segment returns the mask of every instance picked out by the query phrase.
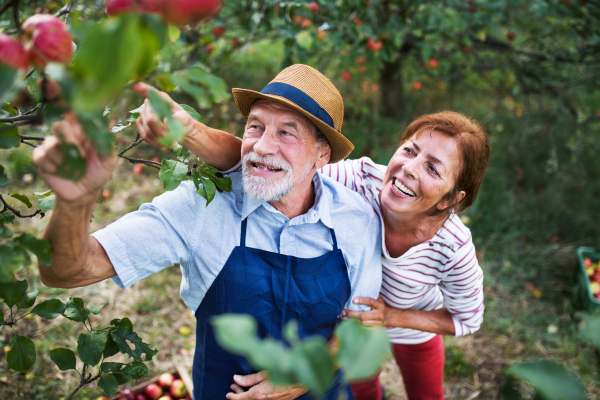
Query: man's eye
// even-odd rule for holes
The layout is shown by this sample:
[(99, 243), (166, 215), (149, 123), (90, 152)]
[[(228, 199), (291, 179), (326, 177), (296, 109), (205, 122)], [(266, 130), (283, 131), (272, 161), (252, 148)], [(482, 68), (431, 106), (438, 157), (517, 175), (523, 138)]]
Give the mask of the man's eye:
[(288, 136), (292, 134), (286, 131), (281, 131), (281, 134), (285, 136)]

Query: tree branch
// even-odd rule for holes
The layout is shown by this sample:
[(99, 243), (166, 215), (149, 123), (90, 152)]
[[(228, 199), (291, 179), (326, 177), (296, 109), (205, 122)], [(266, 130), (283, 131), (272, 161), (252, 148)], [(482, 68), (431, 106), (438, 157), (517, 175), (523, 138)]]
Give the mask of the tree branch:
[(3, 197), (4, 196), (0, 194), (0, 201), (3, 205), (3, 207), (1, 211), (0, 209), (0, 214), (1, 214), (7, 211), (11, 211), (14, 215), (20, 218), (32, 218), (39, 214), (41, 215), (40, 219), (44, 217), (45, 213), (39, 209), (38, 209), (33, 213), (28, 215), (24, 215), (20, 212), (11, 206), (7, 204)]

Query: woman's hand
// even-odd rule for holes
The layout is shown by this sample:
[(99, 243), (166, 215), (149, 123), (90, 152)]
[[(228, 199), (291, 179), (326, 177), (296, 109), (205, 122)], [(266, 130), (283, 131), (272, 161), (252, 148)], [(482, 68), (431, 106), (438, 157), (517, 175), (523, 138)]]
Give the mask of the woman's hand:
[[(259, 372), (255, 374), (242, 376), (238, 375), (233, 376), (236, 383), (231, 385), (231, 389), (235, 392), (226, 394), (226, 398), (232, 400), (262, 400), (266, 399), (273, 400), (291, 400), (301, 396), (307, 392), (305, 389), (297, 386), (277, 389), (268, 381), (267, 376), (264, 372)], [(249, 388), (247, 392), (244, 387)]]
[(366, 326), (382, 326), (387, 327), (393, 310), (399, 311), (387, 306), (380, 295), (377, 300), (365, 297), (355, 297), (352, 303), (370, 306), (372, 310), (370, 311), (359, 311), (345, 310), (342, 312), (342, 316), (351, 318), (355, 318), (361, 321), (362, 324)]

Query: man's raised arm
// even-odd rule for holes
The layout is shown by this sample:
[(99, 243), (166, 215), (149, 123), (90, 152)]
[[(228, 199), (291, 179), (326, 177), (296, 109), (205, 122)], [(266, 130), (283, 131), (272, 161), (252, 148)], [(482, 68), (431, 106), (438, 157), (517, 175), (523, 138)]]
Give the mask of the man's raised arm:
[[(84, 286), (115, 276), (116, 272), (103, 248), (89, 233), (89, 223), (93, 208), (102, 188), (110, 178), (118, 158), (114, 153), (106, 157), (100, 157), (92, 145), (87, 139), (73, 114), (68, 113), (63, 121), (56, 123), (52, 129), (55, 136), (48, 136), (40, 146), (33, 150), (33, 159), (42, 177), (56, 196), (55, 207), (43, 237), (52, 243), (52, 262), (49, 267), (38, 262), (41, 280), (46, 286), (68, 288)], [(58, 137), (67, 143), (76, 144), (86, 161), (86, 174), (80, 181), (73, 182), (58, 176), (56, 172), (64, 157)]]
[[(163, 92), (158, 92), (162, 97), (171, 102), (173, 116), (181, 121), (186, 133), (181, 145), (194, 153), (205, 162), (222, 171), (227, 171), (236, 165), (240, 158), (241, 152), (241, 140), (226, 132), (211, 128), (193, 119), (190, 114)], [(161, 147), (156, 140), (166, 135), (166, 127), (157, 117), (151, 109), (148, 99), (143, 103), (147, 106), (141, 111), (136, 124), (141, 137), (148, 143), (157, 147)], [(154, 90), (151, 86), (140, 82), (130, 87), (133, 91), (147, 98), (149, 90)]]

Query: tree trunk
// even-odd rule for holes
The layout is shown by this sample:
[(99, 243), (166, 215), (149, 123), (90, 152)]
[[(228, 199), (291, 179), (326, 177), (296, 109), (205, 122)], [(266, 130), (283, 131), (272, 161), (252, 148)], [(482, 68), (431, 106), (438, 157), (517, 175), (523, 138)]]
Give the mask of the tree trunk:
[(401, 66), (403, 57), (401, 56), (392, 62), (385, 62), (383, 68), (380, 72), (380, 78), (381, 96), (384, 117), (393, 117), (398, 115), (404, 107), (404, 97)]

